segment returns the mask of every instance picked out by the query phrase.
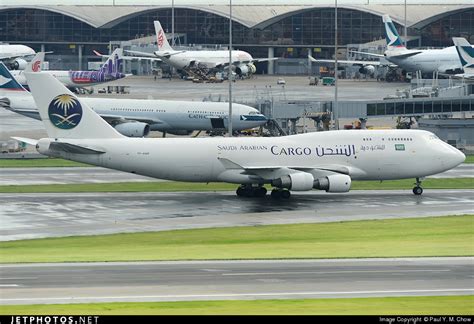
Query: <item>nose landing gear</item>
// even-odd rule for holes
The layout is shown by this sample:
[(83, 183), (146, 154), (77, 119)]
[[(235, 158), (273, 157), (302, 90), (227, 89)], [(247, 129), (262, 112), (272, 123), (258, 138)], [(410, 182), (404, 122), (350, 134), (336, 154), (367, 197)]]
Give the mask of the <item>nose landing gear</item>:
[(421, 186), (421, 182), (420, 178), (416, 178), (415, 188), (414, 186), (413, 191), (413, 193), (418, 196), (422, 194), (423, 192), (423, 190)]

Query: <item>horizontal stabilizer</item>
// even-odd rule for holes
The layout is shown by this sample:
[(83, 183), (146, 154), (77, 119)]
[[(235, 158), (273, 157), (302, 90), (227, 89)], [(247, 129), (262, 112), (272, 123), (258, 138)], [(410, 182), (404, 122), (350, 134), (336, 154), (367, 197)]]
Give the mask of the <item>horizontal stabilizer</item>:
[(75, 144), (68, 143), (62, 142), (51, 142), (49, 148), (50, 150), (59, 151), (76, 154), (101, 154), (105, 153), (105, 151), (95, 148), (88, 147)]
[(39, 140), (27, 138), (21, 137), (11, 137), (11, 138), (20, 142), (21, 142), (31, 145), (36, 146), (36, 145), (38, 141)]

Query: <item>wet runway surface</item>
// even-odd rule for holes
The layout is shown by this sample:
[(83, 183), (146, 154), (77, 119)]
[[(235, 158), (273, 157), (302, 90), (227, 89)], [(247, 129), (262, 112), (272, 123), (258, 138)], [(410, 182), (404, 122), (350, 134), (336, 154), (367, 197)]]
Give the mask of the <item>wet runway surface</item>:
[[(114, 170), (97, 167), (62, 167), (58, 168), (52, 167), (40, 167), (36, 168), (0, 168), (0, 185), (24, 185), (47, 184), (66, 184), (89, 183), (135, 182), (158, 181), (165, 181), (152, 178)], [(474, 164), (461, 164), (461, 165), (449, 171), (428, 177), (429, 178), (474, 178)]]
[(255, 261), (154, 262), (114, 263), (88, 263), (0, 265), (1, 274), (0, 283), (2, 290), (0, 297), (0, 304), (84, 303), (91, 302), (202, 300), (312, 298), (335, 298), (393, 296), (466, 295), (474, 293), (473, 267), (474, 258), (404, 258), (398, 259), (297, 260)]
[(331, 222), (349, 220), (380, 219), (438, 216), (474, 213), (474, 190), (428, 190), (421, 196), (414, 196), (410, 190), (367, 191), (363, 190), (340, 194), (333, 194), (317, 191), (293, 193), (290, 200), (274, 200), (268, 196), (262, 199), (236, 197), (235, 192), (186, 192), (164, 193), (98, 193), (0, 194), (1, 203), (0, 218), (2, 225), (0, 229), (0, 239), (4, 241), (32, 238), (129, 232), (156, 231), (178, 229), (277, 224)]

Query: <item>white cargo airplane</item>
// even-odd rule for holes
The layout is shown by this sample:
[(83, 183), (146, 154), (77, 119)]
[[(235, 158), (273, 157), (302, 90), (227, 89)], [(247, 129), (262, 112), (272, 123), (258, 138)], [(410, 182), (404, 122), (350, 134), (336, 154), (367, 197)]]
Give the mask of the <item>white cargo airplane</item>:
[(453, 38), (454, 43), (458, 54), (459, 59), (463, 67), (464, 73), (460, 74), (457, 74), (452, 77), (456, 78), (460, 78), (470, 80), (474, 79), (474, 49), (468, 41), (464, 38)]
[[(117, 48), (98, 71), (76, 71), (54, 70), (43, 71), (52, 75), (56, 78), (68, 88), (77, 88), (90, 86), (104, 83), (120, 79), (128, 76), (121, 72), (122, 56), (123, 51), (121, 48)], [(41, 71), (42, 62), (44, 61), (44, 52), (39, 52), (31, 61), (27, 66), (24, 71), (9, 71), (20, 84), (26, 87), (28, 86), (27, 81), (24, 74), (30, 65), (32, 72), (37, 72)]]
[[(371, 53), (354, 51), (354, 53), (358, 53), (376, 57), (383, 58), (407, 72), (413, 72), (420, 71), (424, 74), (430, 74), (436, 71), (445, 74), (453, 74), (462, 71), (462, 66), (458, 58), (455, 46), (452, 46), (441, 49), (428, 49), (424, 50), (408, 49), (404, 46), (402, 41), (389, 15), (383, 15), (383, 21), (385, 25), (386, 40), (387, 44), (387, 49), (383, 55)], [(361, 66), (361, 71), (373, 72), (376, 66), (383, 65), (388, 65), (377, 61), (338, 60), (338, 63), (345, 64), (351, 64)], [(309, 59), (314, 62), (323, 62), (334, 63), (334, 60), (326, 60), (316, 59), (309, 55)]]
[[(147, 136), (150, 130), (180, 135), (188, 135), (196, 130), (221, 130), (228, 127), (228, 103), (222, 102), (205, 102), (133, 99), (102, 98), (80, 98), (105, 120), (115, 127), (121, 134), (132, 137), (140, 137)], [(24, 89), (15, 79), (4, 65), (0, 62), (0, 106), (17, 113), (36, 119), (40, 119), (39, 113), (31, 94)], [(232, 116), (234, 130), (244, 130), (264, 125), (267, 121), (266, 117), (253, 107), (235, 103)]]
[(30, 56), (35, 55), (35, 51), (31, 48), (27, 46), (23, 45), (0, 44), (0, 61), (4, 62), (8, 66), (12, 69), (19, 70), (24, 70), (28, 62), (23, 58)]
[[(229, 67), (229, 50), (204, 50), (198, 51), (192, 50), (178, 51), (173, 49), (170, 45), (167, 39), (164, 31), (159, 21), (154, 22), (157, 39), (158, 51), (154, 51), (154, 55), (149, 53), (137, 51), (126, 51), (130, 53), (140, 55), (144, 58), (149, 57), (154, 58), (158, 58), (172, 66), (178, 70), (183, 70), (197, 68), (203, 68), (211, 70), (222, 70)], [(232, 64), (235, 68), (235, 73), (240, 76), (245, 76), (257, 72), (254, 63), (272, 60), (276, 60), (276, 58), (269, 58), (255, 59), (247, 52), (239, 50), (232, 50)]]
[(157, 139), (124, 137), (102, 119), (83, 101), (78, 98), (50, 75), (39, 73), (28, 73), (27, 78), (49, 137), (38, 140), (23, 138), (15, 139), (34, 145), (41, 154), (52, 156), (161, 179), (195, 182), (224, 182), (242, 184), (237, 190), (238, 196), (264, 196), (267, 190), (262, 185), (269, 184), (275, 187), (271, 197), (289, 198), (290, 194), (288, 190), (301, 191), (320, 189), (330, 192), (346, 192), (350, 190), (352, 180), (379, 180), (416, 178), (416, 185), (412, 191), (417, 195), (421, 194), (420, 178), (454, 168), (465, 160), (464, 154), (429, 132), (418, 130), (351, 130), (320, 132), (272, 138), (259, 137), (255, 138), (173, 138)]

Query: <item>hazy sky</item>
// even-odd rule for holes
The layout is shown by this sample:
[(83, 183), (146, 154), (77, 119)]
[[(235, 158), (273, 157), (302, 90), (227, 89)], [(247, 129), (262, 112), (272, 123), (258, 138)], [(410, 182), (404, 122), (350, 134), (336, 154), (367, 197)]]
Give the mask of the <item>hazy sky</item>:
[[(0, 5), (82, 5), (164, 5), (171, 5), (172, 0), (137, 0), (133, 1), (129, 0), (61, 0), (63, 1), (55, 0), (0, 0)], [(258, 5), (266, 4), (269, 5), (295, 5), (302, 4), (306, 5), (325, 4), (334, 4), (335, 0), (248, 0), (232, 0), (232, 4), (239, 5), (251, 4)], [(406, 0), (408, 4), (474, 4), (474, 0)], [(404, 0), (338, 0), (338, 4), (398, 4), (404, 4)], [(195, 4), (208, 5), (212, 4), (216, 5), (229, 4), (229, 0), (174, 0), (175, 5), (197, 5)]]

